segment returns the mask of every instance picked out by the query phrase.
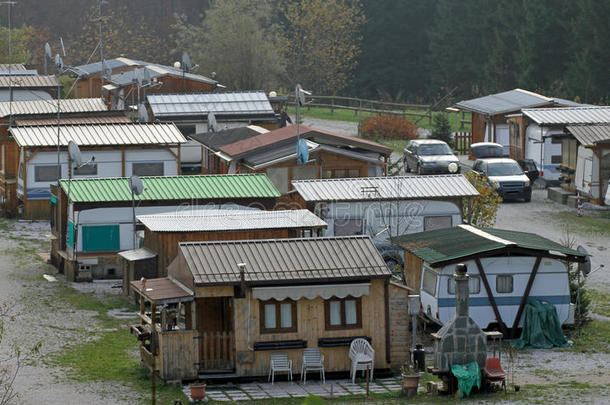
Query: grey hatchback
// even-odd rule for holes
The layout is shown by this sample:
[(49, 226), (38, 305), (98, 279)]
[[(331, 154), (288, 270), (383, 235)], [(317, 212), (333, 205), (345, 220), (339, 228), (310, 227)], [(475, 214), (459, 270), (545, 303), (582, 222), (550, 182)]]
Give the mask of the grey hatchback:
[(453, 153), (450, 147), (443, 141), (431, 139), (416, 139), (409, 142), (404, 150), (403, 160), (405, 172), (415, 171), (419, 174), (440, 173), (460, 173), (460, 163), (458, 158)]

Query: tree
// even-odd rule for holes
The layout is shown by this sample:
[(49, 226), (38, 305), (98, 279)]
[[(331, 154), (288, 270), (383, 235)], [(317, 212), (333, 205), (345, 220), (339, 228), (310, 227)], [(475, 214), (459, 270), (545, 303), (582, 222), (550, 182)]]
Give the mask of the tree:
[(225, 0), (213, 2), (202, 23), (198, 25), (187, 24), (182, 16), (175, 26), (177, 39), (176, 47), (189, 52), (194, 62), (200, 64), (200, 72), (217, 72), (217, 80), (233, 89), (247, 90), (252, 89), (270, 89), (279, 85), (285, 69), (283, 57), (276, 50), (276, 29), (270, 19), (272, 13), (269, 1)]
[[(31, 39), (37, 36), (36, 29), (30, 26), (24, 25), (18, 28), (12, 28), (11, 33), (12, 63), (22, 63), (27, 64), (34, 63), (35, 56), (33, 46)], [(8, 28), (4, 27), (0, 27), (0, 43), (3, 44), (0, 50), (0, 63), (9, 63), (8, 36)]]
[(490, 185), (486, 178), (475, 172), (469, 172), (464, 175), (479, 192), (479, 196), (473, 197), (469, 200), (465, 200), (463, 206), (463, 218), (467, 218), (470, 224), (481, 227), (492, 227), (495, 222), (497, 211), (502, 200), (499, 196), (494, 187)]
[(280, 48), (287, 61), (287, 74), (292, 83), (297, 82), (319, 94), (336, 94), (345, 88), (352, 76), (357, 63), (356, 57), (359, 53), (360, 28), (364, 20), (359, 0), (289, 0), (283, 5), (284, 30)]
[(451, 131), (451, 127), (449, 119), (445, 113), (436, 113), (433, 118), (433, 130), (431, 134), (430, 138), (435, 139), (441, 140), (445, 142), (451, 146), (453, 144), (453, 140)]

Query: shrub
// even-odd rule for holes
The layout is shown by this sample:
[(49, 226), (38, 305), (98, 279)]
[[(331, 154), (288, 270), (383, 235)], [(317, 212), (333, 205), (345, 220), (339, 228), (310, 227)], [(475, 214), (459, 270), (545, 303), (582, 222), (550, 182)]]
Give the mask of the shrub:
[(362, 137), (372, 139), (413, 139), (418, 137), (417, 127), (409, 120), (395, 115), (381, 115), (379, 116), (369, 117), (360, 123), (360, 132)]
[(451, 127), (448, 116), (443, 113), (436, 113), (433, 118), (433, 130), (429, 138), (441, 140), (453, 147), (453, 140), (451, 131)]
[(480, 195), (476, 197), (472, 197), (470, 203), (464, 200), (463, 209), (463, 217), (469, 219), (470, 224), (482, 227), (492, 227), (495, 222), (497, 211), (502, 200), (493, 186), (488, 183), (486, 178), (475, 172), (470, 172), (463, 174), (478, 191)]

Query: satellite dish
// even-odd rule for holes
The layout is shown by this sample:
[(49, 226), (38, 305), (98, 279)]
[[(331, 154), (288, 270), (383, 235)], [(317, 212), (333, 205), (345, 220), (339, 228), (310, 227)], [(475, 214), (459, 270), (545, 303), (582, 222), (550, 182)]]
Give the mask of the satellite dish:
[(145, 103), (140, 103), (138, 107), (138, 110), (139, 122), (149, 122), (149, 118), (147, 110), (144, 104)]
[(182, 68), (185, 72), (189, 72), (191, 70), (192, 66), (192, 64), (190, 56), (189, 57), (188, 53), (184, 52), (182, 56), (182, 65), (181, 63)]
[(62, 70), (64, 66), (63, 61), (60, 55), (56, 53), (54, 61), (56, 70), (58, 72)]
[(302, 88), (300, 84), (297, 84), (297, 85), (295, 89), (295, 98), (297, 102), (300, 106), (303, 106), (305, 103), (305, 95)]
[(585, 254), (586, 255), (585, 260), (585, 262), (581, 263), (578, 264), (579, 272), (580, 270), (585, 277), (591, 272), (591, 265), (590, 256), (587, 251), (584, 247), (579, 245), (576, 250), (581, 253)]
[(297, 142), (297, 152), (296, 150), (297, 158), (297, 162), (301, 164), (305, 164), (308, 160), (309, 156), (309, 148), (307, 142), (304, 138), (300, 138)]
[(82, 157), (81, 152), (77, 144), (72, 140), (70, 140), (68, 144), (68, 151), (71, 162), (76, 165), (77, 168), (81, 166), (82, 166)]
[(215, 116), (213, 112), (209, 112), (208, 115), (208, 132), (217, 132), (218, 130), (217, 122)]
[(131, 190), (133, 194), (137, 195), (141, 195), (144, 190), (144, 187), (142, 182), (140, 178), (136, 175), (132, 175), (129, 180), (129, 185)]

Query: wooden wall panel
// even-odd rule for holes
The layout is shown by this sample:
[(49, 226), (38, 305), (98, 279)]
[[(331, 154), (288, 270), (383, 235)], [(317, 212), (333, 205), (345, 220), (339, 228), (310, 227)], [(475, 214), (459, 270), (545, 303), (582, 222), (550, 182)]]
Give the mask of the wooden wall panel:
[(423, 260), (405, 250), (404, 257), (404, 261), (405, 265), (404, 272), (405, 282), (407, 286), (415, 291), (415, 294), (419, 294), (421, 282), (421, 273), (423, 264)]

